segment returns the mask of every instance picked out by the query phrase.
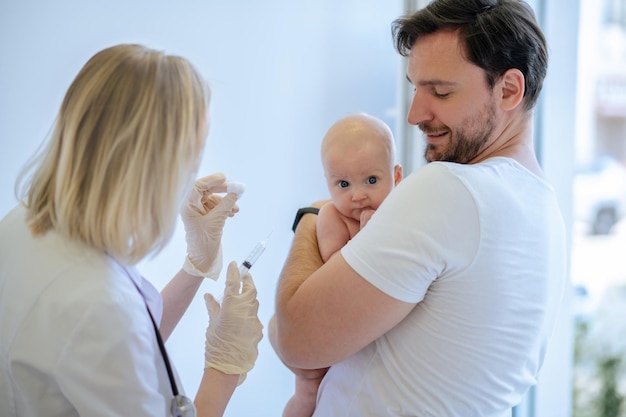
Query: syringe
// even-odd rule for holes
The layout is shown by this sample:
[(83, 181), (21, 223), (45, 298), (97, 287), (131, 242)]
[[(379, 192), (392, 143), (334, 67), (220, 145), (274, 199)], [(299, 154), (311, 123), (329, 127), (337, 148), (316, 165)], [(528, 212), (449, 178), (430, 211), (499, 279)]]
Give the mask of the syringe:
[(258, 243), (253, 249), (250, 253), (245, 259), (240, 266), (239, 271), (241, 278), (251, 268), (265, 250), (267, 242), (269, 235), (268, 237)]

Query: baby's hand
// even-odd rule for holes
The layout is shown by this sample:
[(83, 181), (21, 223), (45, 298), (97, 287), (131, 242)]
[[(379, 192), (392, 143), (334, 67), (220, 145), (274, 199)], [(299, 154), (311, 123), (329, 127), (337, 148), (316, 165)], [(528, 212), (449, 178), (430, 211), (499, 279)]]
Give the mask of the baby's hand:
[(374, 214), (375, 210), (371, 209), (366, 209), (368, 210), (363, 210), (360, 215), (360, 229), (361, 229), (365, 226), (372, 216)]

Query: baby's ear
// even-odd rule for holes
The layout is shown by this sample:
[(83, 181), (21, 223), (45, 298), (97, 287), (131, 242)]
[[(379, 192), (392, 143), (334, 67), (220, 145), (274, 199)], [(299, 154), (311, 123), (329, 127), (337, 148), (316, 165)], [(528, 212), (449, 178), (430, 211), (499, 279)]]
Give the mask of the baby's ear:
[(400, 164), (396, 164), (394, 167), (394, 185), (396, 185), (402, 180), (403, 174), (403, 168)]

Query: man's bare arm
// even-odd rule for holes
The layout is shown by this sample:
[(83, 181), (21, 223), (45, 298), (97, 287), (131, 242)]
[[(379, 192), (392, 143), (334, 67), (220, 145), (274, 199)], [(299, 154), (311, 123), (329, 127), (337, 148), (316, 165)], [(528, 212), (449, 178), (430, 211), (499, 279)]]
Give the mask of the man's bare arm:
[(355, 353), (397, 324), (415, 305), (397, 300), (383, 293), (358, 275), (345, 261), (339, 252), (333, 256), (324, 265), (317, 249), (316, 229), (316, 216), (305, 214), (297, 228), (289, 255), (280, 276), (277, 290), (274, 341), (277, 351), (285, 363), (292, 367), (307, 369), (321, 368), (332, 365)]

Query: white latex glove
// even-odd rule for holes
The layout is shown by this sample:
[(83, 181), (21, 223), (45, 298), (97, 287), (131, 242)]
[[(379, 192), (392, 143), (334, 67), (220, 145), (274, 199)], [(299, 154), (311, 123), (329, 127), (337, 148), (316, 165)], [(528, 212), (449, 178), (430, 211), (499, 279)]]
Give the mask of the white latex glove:
[(223, 228), (227, 217), (231, 217), (239, 210), (236, 204), (239, 194), (235, 192), (230, 192), (223, 197), (213, 194), (217, 192), (228, 192), (229, 183), (223, 174), (218, 173), (197, 180), (189, 194), (186, 205), (181, 209), (181, 216), (186, 234), (187, 254), (183, 267), (186, 272), (195, 276), (207, 277), (217, 280), (222, 268), (222, 259), (221, 240)]
[(258, 317), (258, 308), (257, 291), (250, 274), (246, 273), (241, 281), (237, 265), (234, 261), (228, 265), (223, 301), (221, 305), (209, 294), (204, 294), (205, 301), (210, 320), (206, 333), (205, 354), (205, 367), (214, 368), (226, 374), (235, 374), (240, 375), (238, 385), (244, 381), (248, 372), (252, 369), (258, 356), (258, 344), (263, 336), (262, 330), (263, 326)]

